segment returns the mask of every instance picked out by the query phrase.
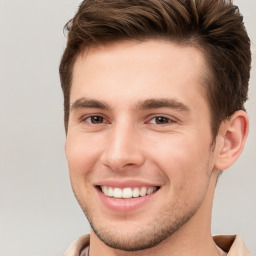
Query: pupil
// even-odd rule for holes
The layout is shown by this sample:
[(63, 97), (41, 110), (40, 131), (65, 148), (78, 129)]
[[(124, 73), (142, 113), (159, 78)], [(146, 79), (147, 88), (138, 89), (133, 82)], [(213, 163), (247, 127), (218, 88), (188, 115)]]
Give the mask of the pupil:
[(99, 116), (93, 116), (91, 119), (92, 123), (97, 124), (98, 123), (102, 123), (103, 122), (103, 118)]
[(168, 122), (167, 118), (163, 117), (157, 117), (156, 122), (156, 123), (160, 124), (164, 123), (168, 123)]

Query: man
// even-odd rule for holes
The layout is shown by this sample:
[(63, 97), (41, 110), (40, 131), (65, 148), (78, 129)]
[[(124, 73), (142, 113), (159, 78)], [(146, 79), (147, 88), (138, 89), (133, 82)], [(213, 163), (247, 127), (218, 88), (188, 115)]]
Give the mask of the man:
[(66, 152), (73, 191), (91, 226), (91, 234), (80, 238), (66, 251), (65, 256), (88, 255), (92, 256), (145, 255), (249, 255), (240, 236), (222, 236), (211, 238), (211, 211), (216, 183), (220, 172), (231, 166), (238, 158), (243, 148), (248, 132), (248, 118), (244, 108), (247, 95), (251, 56), (250, 51), (250, 41), (244, 27), (238, 8), (229, 1), (219, 0), (178, 0), (84, 0), (75, 16), (65, 27), (69, 31), (67, 46), (60, 65), (60, 74), (65, 103)]

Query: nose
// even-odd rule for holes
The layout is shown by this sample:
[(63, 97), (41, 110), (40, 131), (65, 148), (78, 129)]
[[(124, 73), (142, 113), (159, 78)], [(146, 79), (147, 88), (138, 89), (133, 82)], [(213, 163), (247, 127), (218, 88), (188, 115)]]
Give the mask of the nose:
[(139, 132), (136, 128), (131, 126), (126, 124), (117, 125), (113, 127), (108, 135), (107, 143), (104, 147), (104, 151), (102, 155), (102, 161), (104, 165), (115, 171), (122, 171), (128, 168), (133, 168), (140, 167), (144, 162), (143, 146), (141, 143), (141, 136)]

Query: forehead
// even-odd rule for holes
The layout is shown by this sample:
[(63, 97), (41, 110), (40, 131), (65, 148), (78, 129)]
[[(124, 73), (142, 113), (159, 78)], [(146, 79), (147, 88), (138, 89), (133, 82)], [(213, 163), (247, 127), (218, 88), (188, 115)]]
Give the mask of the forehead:
[(88, 48), (78, 56), (74, 65), (70, 103), (82, 97), (102, 98), (112, 100), (120, 99), (121, 101), (126, 99), (141, 101), (144, 96), (150, 98), (159, 97), (164, 98), (168, 97), (177, 98), (186, 96), (191, 98), (196, 92), (205, 98), (205, 79), (207, 71), (205, 60), (202, 52), (194, 47), (182, 46), (166, 41), (151, 40), (143, 42), (130, 41), (114, 43), (107, 45)]

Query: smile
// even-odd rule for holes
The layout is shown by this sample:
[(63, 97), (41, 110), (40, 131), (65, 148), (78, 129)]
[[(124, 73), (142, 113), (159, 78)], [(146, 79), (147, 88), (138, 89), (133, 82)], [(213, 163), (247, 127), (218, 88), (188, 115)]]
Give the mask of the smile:
[(129, 187), (123, 188), (119, 188), (107, 186), (100, 186), (100, 188), (102, 192), (105, 196), (120, 199), (128, 199), (132, 198), (143, 197), (147, 195), (149, 195), (156, 191), (159, 187), (140, 187), (142, 188), (135, 187), (133, 188)]

